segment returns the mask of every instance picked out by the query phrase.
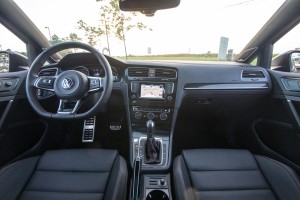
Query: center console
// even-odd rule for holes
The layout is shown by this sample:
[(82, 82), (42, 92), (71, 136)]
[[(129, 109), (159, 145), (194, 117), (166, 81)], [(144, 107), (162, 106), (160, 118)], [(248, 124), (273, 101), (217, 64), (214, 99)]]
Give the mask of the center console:
[[(177, 79), (177, 73), (176, 69), (170, 68), (142, 67), (129, 67), (127, 71), (128, 90), (130, 117), (132, 136), (132, 161), (137, 157), (141, 157), (141, 163), (142, 169), (157, 169), (166, 168), (168, 163), (169, 149), (170, 135), (174, 108), (176, 95)], [(153, 133), (155, 141), (155, 145), (159, 147), (157, 162), (147, 162), (146, 156), (147, 156), (146, 152), (149, 152), (148, 148), (149, 144), (149, 138), (147, 135), (147, 128), (146, 124), (150, 119), (155, 125), (155, 133)]]
[(170, 137), (176, 97), (177, 79), (177, 70), (173, 68), (159, 67), (129, 67), (126, 72), (128, 88), (129, 106), (128, 106), (130, 118), (129, 118), (131, 134), (132, 153), (131, 157), (133, 168), (132, 191), (131, 193), (132, 199), (171, 199), (170, 179), (168, 172), (170, 165), (169, 161), (170, 149)]

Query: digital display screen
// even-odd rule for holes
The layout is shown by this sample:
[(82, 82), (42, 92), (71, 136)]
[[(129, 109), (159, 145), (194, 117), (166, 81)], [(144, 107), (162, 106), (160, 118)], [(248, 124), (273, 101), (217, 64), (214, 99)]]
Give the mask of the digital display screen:
[(141, 84), (141, 87), (140, 98), (157, 99), (163, 99), (164, 97), (164, 86), (162, 85), (155, 85)]

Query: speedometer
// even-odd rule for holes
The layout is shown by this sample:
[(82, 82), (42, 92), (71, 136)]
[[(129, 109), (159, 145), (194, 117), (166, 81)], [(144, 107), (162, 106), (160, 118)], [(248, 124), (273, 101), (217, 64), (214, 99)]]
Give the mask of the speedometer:
[(91, 70), (91, 76), (98, 77), (100, 77), (100, 75), (102, 68), (98, 67), (92, 67)]
[(86, 67), (80, 66), (73, 69), (80, 72), (81, 72), (88, 76), (89, 76), (89, 71)]

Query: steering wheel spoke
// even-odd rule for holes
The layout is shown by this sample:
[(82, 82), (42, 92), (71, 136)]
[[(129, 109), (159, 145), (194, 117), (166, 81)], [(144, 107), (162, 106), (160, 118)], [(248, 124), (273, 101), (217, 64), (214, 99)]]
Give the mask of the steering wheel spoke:
[(91, 92), (102, 90), (104, 86), (104, 78), (96, 77), (92, 77), (88, 76), (89, 82), (89, 86), (88, 93)]
[(53, 85), (55, 81), (56, 77), (54, 76), (43, 76), (36, 78), (36, 79), (34, 83), (34, 85), (37, 89), (41, 89), (50, 91), (54, 91), (54, 85)]
[(81, 104), (81, 100), (73, 101), (64, 100), (60, 99), (59, 105), (57, 113), (60, 114), (73, 114), (77, 112)]

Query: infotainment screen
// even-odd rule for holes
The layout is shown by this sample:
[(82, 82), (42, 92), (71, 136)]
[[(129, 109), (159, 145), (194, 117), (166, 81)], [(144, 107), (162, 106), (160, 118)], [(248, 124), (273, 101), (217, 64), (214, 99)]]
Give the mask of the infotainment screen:
[(162, 85), (145, 84), (141, 84), (140, 97), (140, 98), (157, 99), (163, 99), (164, 97), (164, 86)]

